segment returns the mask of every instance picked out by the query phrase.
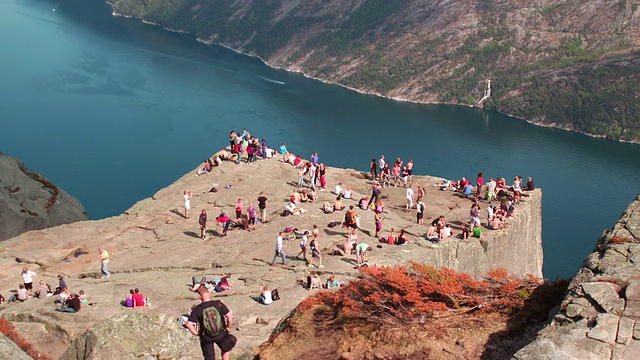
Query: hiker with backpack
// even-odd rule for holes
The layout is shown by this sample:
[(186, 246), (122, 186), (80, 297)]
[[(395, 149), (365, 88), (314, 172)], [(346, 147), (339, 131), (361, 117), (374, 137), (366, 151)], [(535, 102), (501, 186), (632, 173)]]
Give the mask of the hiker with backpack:
[(199, 336), (201, 348), (205, 360), (215, 360), (215, 350), (213, 344), (217, 344), (222, 353), (222, 360), (229, 360), (231, 351), (235, 345), (237, 340), (234, 336), (229, 333), (233, 320), (233, 316), (231, 310), (220, 300), (211, 300), (210, 292), (204, 287), (199, 287), (198, 293), (202, 302), (194, 308), (188, 318), (186, 325), (187, 329), (195, 336)]
[(350, 235), (352, 231), (357, 229), (357, 218), (356, 220), (357, 215), (355, 212), (354, 207), (355, 206), (351, 205), (345, 214), (344, 219), (344, 224), (347, 229), (347, 235)]

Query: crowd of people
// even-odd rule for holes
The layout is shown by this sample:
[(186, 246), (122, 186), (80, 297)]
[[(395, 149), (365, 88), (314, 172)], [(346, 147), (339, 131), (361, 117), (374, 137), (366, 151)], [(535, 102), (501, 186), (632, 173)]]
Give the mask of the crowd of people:
[[(400, 157), (388, 165), (384, 155), (372, 160), (370, 166), (371, 194), (356, 194), (351, 185), (337, 182), (329, 199), (319, 193), (327, 191), (327, 168), (315, 151), (306, 159), (289, 151), (285, 142), (281, 144), (278, 159), (292, 166), (298, 179), (291, 182), (292, 188), (287, 203), (281, 211), (282, 216), (299, 215), (306, 213), (301, 204), (316, 204), (326, 214), (341, 214), (340, 222), (331, 221), (329, 227), (341, 226), (345, 230), (343, 242), (323, 247), (317, 223), (309, 230), (292, 228), (281, 230), (276, 238), (271, 266), (288, 265), (289, 260), (285, 254), (286, 242), (290, 239), (298, 239), (300, 250), (294, 259), (303, 261), (309, 268), (323, 269), (323, 252), (330, 248), (329, 254), (346, 257), (356, 267), (368, 266), (372, 247), (361, 236), (361, 219), (356, 209), (371, 211), (374, 229), (367, 234), (375, 239), (381, 249), (385, 244), (403, 246), (413, 242), (407, 229), (384, 228), (387, 210), (383, 201), (383, 191), (401, 191), (384, 189), (402, 188), (404, 203), (395, 205), (407, 213), (415, 211), (415, 223), (423, 227), (427, 208), (426, 189), (413, 183), (414, 162), (410, 159), (406, 164)], [(479, 173), (474, 187), (464, 176), (459, 181), (444, 180), (436, 185), (443, 191), (452, 191), (470, 199), (469, 222), (459, 223), (460, 237), (465, 240), (471, 237), (484, 238), (480, 202), (488, 201), (486, 229), (503, 230), (508, 219), (516, 216), (515, 205), (521, 202), (525, 191), (536, 189), (530, 176), (524, 185), (521, 177), (516, 176), (510, 187), (504, 178), (491, 178), (485, 183), (483, 173)], [(223, 359), (227, 359), (235, 341), (229, 330), (233, 321), (232, 313), (223, 302), (211, 299), (211, 293), (231, 290), (230, 275), (210, 281), (193, 278), (190, 290), (199, 294), (202, 302), (185, 317), (185, 327), (200, 338), (202, 351), (206, 359), (214, 359), (213, 343), (217, 344), (222, 350)], [(238, 132), (231, 131), (229, 137), (229, 156), (222, 152), (203, 162), (202, 168), (197, 169), (196, 176), (205, 175), (228, 160), (240, 165), (275, 157), (277, 152), (268, 146), (266, 140), (253, 137), (245, 128)], [(268, 223), (269, 199), (263, 190), (256, 198), (239, 197), (235, 202), (233, 216), (224, 211), (215, 218), (219, 236), (224, 237), (232, 230), (255, 231), (260, 224)], [(54, 291), (42, 280), (34, 291), (34, 280), (36, 273), (25, 267), (21, 273), (23, 281), (10, 301), (25, 301), (33, 297), (41, 299), (59, 294), (61, 307), (56, 310), (66, 312), (79, 312), (82, 304), (88, 302), (86, 292), (70, 293), (62, 275), (58, 275), (59, 285)], [(425, 225), (425, 238), (435, 242), (456, 236), (454, 228), (442, 215)], [(307, 290), (340, 288), (345, 283), (329, 273), (324, 282), (315, 270), (301, 280)], [(130, 290), (123, 302), (124, 306), (134, 308), (149, 306), (149, 299), (136, 288)], [(271, 290), (261, 283), (256, 301), (267, 306), (280, 297), (277, 289)], [(202, 208), (198, 216), (199, 237), (205, 240), (214, 232), (209, 227), (207, 210)], [(100, 272), (103, 279), (109, 278), (109, 254), (102, 246), (97, 253), (101, 266)], [(182, 194), (184, 202), (183, 218), (190, 219), (192, 192), (185, 189)], [(210, 330), (211, 318), (208, 314), (214, 307), (223, 330)], [(217, 184), (209, 191), (217, 192)]]

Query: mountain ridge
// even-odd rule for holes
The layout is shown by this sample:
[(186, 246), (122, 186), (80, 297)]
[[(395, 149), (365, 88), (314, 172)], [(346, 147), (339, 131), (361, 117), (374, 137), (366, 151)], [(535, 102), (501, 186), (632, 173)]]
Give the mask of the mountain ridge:
[(475, 105), (483, 96), (487, 80), (492, 80), (492, 96), (485, 102), (486, 108), (525, 119), (536, 124), (555, 127), (618, 140), (636, 142), (640, 141), (640, 105), (637, 100), (640, 90), (637, 80), (640, 67), (640, 12), (636, 0), (623, 0), (616, 3), (543, 0), (533, 3), (515, 0), (470, 0), (429, 2), (422, 0), (393, 1), (369, 0), (364, 1), (286, 0), (255, 2), (244, 0), (227, 3), (196, 0), (115, 0), (112, 5), (114, 13), (136, 17), (166, 27), (192, 33), (204, 42), (222, 45), (243, 53), (260, 57), (269, 66), (298, 72), (323, 81), (339, 84), (358, 91), (412, 102)]

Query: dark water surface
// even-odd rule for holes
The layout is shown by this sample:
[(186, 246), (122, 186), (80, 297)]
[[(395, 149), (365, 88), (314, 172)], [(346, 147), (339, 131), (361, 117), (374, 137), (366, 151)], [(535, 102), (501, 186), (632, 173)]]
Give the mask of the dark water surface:
[(99, 0), (0, 0), (0, 151), (21, 158), (30, 168), (42, 173), (82, 201), (93, 220), (119, 214), (139, 200), (168, 185), (227, 143), (228, 130), (246, 127), (253, 133), (269, 140), (272, 145), (286, 140), (291, 150), (305, 154), (317, 151), (328, 165), (367, 170), (370, 159), (384, 153), (389, 158), (414, 158), (416, 173), (455, 178), (466, 176), (474, 179), (479, 171), (511, 180), (514, 175), (531, 176), (544, 191), (543, 215), (544, 273), (549, 278), (572, 276), (603, 230), (612, 226), (640, 189), (640, 146), (618, 143), (558, 130), (533, 126), (513, 118), (481, 110), (459, 107), (409, 104), (359, 94), (264, 66), (260, 61), (216, 46), (211, 47), (195, 42), (192, 36), (173, 33), (133, 20), (112, 17), (109, 7)]

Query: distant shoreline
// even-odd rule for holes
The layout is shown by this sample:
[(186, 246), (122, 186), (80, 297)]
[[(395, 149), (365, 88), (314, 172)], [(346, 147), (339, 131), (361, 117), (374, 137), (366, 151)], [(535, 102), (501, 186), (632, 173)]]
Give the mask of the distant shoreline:
[[(552, 128), (577, 133), (591, 137), (623, 143), (636, 144), (640, 145), (640, 139), (636, 140), (612, 139), (604, 135), (599, 135), (560, 126), (554, 122), (546, 124), (539, 121), (530, 120), (520, 116), (495, 110), (487, 110), (482, 107), (473, 106), (450, 102), (435, 102), (408, 100), (404, 98), (387, 96), (375, 92), (354, 88), (346, 85), (312, 76), (307, 74), (302, 71), (295, 70), (269, 64), (266, 60), (257, 55), (246, 53), (233, 48), (225, 44), (204, 39), (192, 33), (183, 30), (170, 28), (147, 20), (143, 18), (122, 14), (113, 10), (111, 15), (131, 19), (136, 19), (141, 21), (142, 23), (159, 27), (167, 31), (176, 33), (193, 35), (197, 41), (209, 46), (214, 45), (219, 46), (239, 54), (259, 59), (265, 65), (273, 69), (282, 70), (292, 73), (297, 73), (307, 78), (321, 82), (325, 84), (336, 85), (361, 94), (375, 96), (391, 100), (416, 104), (433, 105), (448, 105), (466, 107), (473, 107), (481, 109), (485, 111), (490, 111), (524, 121), (533, 125), (548, 128)], [(105, 0), (108, 5), (114, 5), (111, 1)]]

